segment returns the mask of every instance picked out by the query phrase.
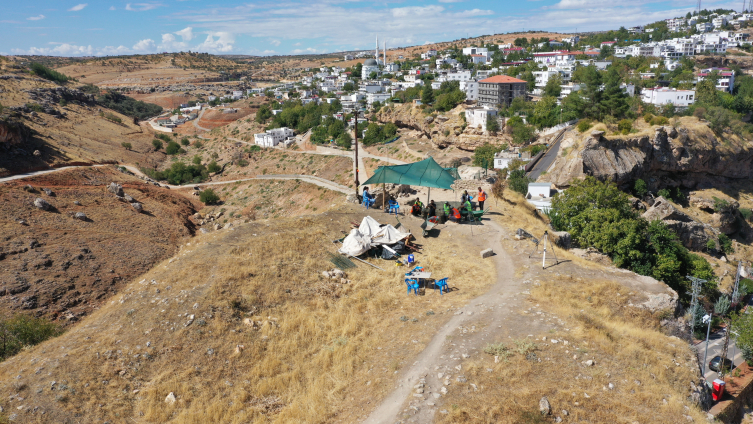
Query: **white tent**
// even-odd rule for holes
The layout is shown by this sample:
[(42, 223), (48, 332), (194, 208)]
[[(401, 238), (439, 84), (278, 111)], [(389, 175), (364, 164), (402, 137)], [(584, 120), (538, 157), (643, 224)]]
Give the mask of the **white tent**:
[(343, 240), (343, 246), (338, 251), (343, 254), (350, 256), (357, 256), (364, 253), (370, 249), (371, 245), (369, 237), (365, 236), (357, 229), (353, 229), (349, 235)]
[(387, 245), (394, 244), (411, 234), (405, 233), (388, 224), (381, 227), (376, 220), (367, 215), (362, 221), (358, 229), (353, 229), (349, 235), (343, 241), (343, 245), (339, 252), (350, 256), (357, 256), (366, 252), (374, 245)]

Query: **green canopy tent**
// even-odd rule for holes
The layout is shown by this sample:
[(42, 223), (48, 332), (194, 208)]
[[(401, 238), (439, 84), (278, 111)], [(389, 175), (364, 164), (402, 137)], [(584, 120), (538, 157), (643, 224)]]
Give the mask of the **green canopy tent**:
[(422, 161), (410, 164), (390, 166), (381, 166), (375, 171), (374, 175), (361, 185), (376, 184), (401, 184), (425, 187), (429, 187), (429, 194), (427, 197), (427, 205), (429, 201), (431, 188), (452, 189), (452, 185), (458, 177), (439, 165), (432, 157), (430, 157)]

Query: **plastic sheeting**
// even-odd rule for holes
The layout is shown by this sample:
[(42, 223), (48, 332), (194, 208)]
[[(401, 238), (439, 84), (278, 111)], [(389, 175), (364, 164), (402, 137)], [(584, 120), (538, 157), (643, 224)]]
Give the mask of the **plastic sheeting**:
[(375, 171), (374, 175), (361, 185), (390, 183), (395, 184), (403, 184), (433, 188), (448, 189), (452, 189), (452, 184), (458, 178), (436, 163), (433, 158), (430, 157), (422, 161), (410, 164), (390, 166), (381, 166)]
[(343, 246), (337, 251), (343, 254), (350, 256), (358, 256), (368, 251), (371, 247), (370, 237), (364, 236), (358, 229), (353, 229), (347, 237), (343, 241)]
[(409, 233), (405, 233), (388, 224), (381, 227), (376, 220), (367, 215), (362, 221), (359, 228), (351, 230), (350, 234), (343, 240), (343, 246), (338, 251), (343, 254), (350, 256), (357, 256), (362, 254), (369, 250), (372, 246), (385, 245), (392, 245), (397, 243), (409, 235)]

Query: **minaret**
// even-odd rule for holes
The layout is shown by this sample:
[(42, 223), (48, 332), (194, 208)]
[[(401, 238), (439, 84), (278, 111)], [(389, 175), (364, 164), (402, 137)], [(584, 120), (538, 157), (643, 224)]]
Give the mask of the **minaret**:
[(376, 45), (375, 56), (375, 60), (377, 60), (377, 62), (379, 58), (378, 47), (378, 34), (376, 37)]

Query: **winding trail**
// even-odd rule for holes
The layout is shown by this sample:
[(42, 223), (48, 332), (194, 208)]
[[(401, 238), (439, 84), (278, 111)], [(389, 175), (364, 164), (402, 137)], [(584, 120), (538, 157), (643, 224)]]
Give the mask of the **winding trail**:
[[(492, 248), (495, 254), (492, 259), (497, 272), (496, 282), (486, 293), (471, 300), (457, 311), (443, 326), (439, 328), (421, 353), (410, 359), (398, 378), (397, 385), (371, 413), (365, 420), (364, 424), (392, 424), (397, 422), (432, 423), (436, 412), (442, 409), (442, 398), (443, 378), (439, 378), (440, 373), (452, 379), (447, 389), (454, 390), (455, 379), (463, 375), (462, 364), (466, 354), (475, 355), (480, 353), (476, 347), (484, 345), (483, 339), (489, 341), (518, 326), (510, 325), (514, 315), (513, 306), (527, 296), (523, 278), (514, 278), (515, 262), (502, 246), (501, 239), (512, 237), (501, 226), (489, 220), (483, 220), (483, 227), (475, 227), (477, 245), (471, 248)], [(471, 232), (470, 225), (452, 226), (452, 231)], [(421, 380), (425, 379), (425, 386), (419, 395), (414, 388)], [(469, 334), (461, 330), (461, 337), (454, 337), (456, 330), (475, 328)], [(529, 326), (523, 331), (530, 332), (536, 331), (535, 326)]]
[(210, 131), (209, 129), (199, 126), (198, 123), (207, 109), (202, 109), (201, 111), (195, 120), (192, 121), (193, 124), (195, 128), (206, 131)]

